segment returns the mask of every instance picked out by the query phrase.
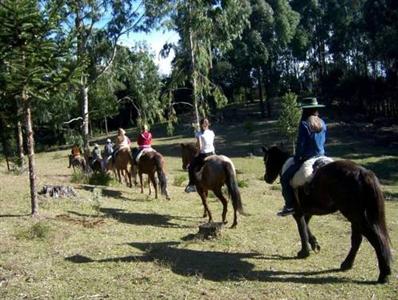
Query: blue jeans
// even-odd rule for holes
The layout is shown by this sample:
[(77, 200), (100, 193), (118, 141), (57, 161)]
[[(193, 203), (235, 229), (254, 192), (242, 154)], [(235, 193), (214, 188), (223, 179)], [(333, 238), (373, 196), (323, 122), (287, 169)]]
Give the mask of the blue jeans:
[(288, 208), (293, 208), (294, 204), (294, 189), (290, 186), (290, 181), (298, 170), (299, 170), (302, 165), (302, 164), (301, 160), (300, 162), (296, 162), (287, 169), (281, 177), (282, 194), (284, 198), (285, 202), (285, 206)]

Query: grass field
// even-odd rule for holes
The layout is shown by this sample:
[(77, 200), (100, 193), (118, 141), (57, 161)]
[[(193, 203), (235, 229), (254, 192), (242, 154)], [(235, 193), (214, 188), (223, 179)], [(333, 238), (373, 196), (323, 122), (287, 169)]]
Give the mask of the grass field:
[[(236, 229), (224, 229), (220, 238), (215, 240), (188, 240), (184, 238), (198, 231), (198, 225), (206, 221), (201, 218), (202, 206), (198, 195), (183, 193), (186, 175), (181, 169), (178, 142), (191, 141), (189, 129), (180, 128), (177, 136), (156, 138), (154, 147), (166, 156), (169, 187), (172, 200), (155, 199), (139, 192), (138, 188), (131, 189), (114, 182), (111, 187), (84, 186), (70, 183), (72, 170), (67, 168), (67, 150), (36, 154), (39, 186), (46, 184), (72, 184), (78, 192), (77, 198), (55, 199), (40, 198), (40, 217), (32, 219), (29, 215), (30, 205), (27, 174), (17, 176), (6, 172), (5, 163), (0, 164), (0, 299), (244, 299), (398, 299), (398, 264), (393, 261), (393, 273), (389, 284), (381, 285), (373, 284), (379, 275), (375, 254), (369, 243), (364, 240), (352, 270), (339, 273), (338, 268), (348, 252), (350, 244), (350, 224), (339, 214), (312, 218), (312, 230), (321, 245), (321, 252), (302, 261), (294, 258), (301, 245), (293, 218), (279, 218), (275, 214), (283, 204), (279, 185), (266, 185), (262, 178), (264, 169), (258, 146), (280, 140), (271, 122), (252, 122), (249, 133), (247, 124), (218, 124), (214, 126), (218, 138), (216, 144), (218, 152), (229, 155), (235, 163), (242, 186), (241, 190), (244, 206), (250, 216), (240, 218)], [(347, 131), (337, 124), (329, 124), (328, 152), (331, 156), (352, 159), (375, 171), (381, 180), (386, 196), (387, 221), (394, 250), (398, 242), (398, 149), (378, 147), (371, 139), (357, 139), (354, 132)], [(221, 220), (221, 204), (212, 197), (209, 202), (216, 222)], [(227, 219), (232, 222), (231, 204)], [(160, 129), (154, 136), (164, 136)]]

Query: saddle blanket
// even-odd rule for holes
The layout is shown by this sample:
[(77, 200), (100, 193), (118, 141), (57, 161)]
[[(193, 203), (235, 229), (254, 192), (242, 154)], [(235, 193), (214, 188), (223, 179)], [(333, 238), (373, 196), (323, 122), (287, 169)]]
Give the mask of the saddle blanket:
[[(306, 160), (290, 181), (290, 185), (294, 188), (300, 187), (307, 183), (311, 181), (317, 169), (334, 161), (331, 157), (321, 156), (320, 157), (316, 157)], [(294, 158), (290, 157), (283, 165), (281, 175), (294, 163)]]
[(138, 154), (136, 158), (136, 162), (138, 163), (142, 155), (146, 154), (144, 153), (152, 152), (156, 152), (156, 150), (152, 148), (143, 148)]

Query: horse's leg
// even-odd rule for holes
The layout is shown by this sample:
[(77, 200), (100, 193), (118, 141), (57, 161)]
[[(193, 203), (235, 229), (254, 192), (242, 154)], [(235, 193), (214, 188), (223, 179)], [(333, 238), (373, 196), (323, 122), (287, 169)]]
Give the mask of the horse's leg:
[(151, 195), (151, 183), (149, 175), (148, 174), (147, 182), (149, 191), (149, 195)]
[(198, 192), (202, 200), (202, 203), (204, 207), (204, 209), (207, 213), (209, 217), (209, 223), (213, 221), (211, 212), (208, 206), (207, 201), (207, 191), (200, 189)]
[(121, 173), (120, 175), (121, 171), (118, 167), (117, 169), (117, 176), (119, 183), (122, 183), (121, 177)]
[(378, 279), (378, 283), (385, 283), (388, 281), (388, 277), (391, 273), (391, 269), (389, 260), (381, 240), (380, 233), (377, 232), (374, 227), (366, 226), (363, 230), (363, 234), (368, 240), (376, 251), (380, 273)]
[[(208, 215), (205, 205), (204, 207), (203, 218), (206, 218)], [(208, 197), (208, 193), (206, 190), (205, 194), (206, 198)]]
[(351, 236), (351, 248), (347, 256), (341, 265), (340, 268), (344, 271), (352, 268), (356, 255), (362, 241), (362, 235), (360, 231), (355, 228), (353, 224), (351, 224), (351, 231), (352, 229)]
[(301, 241), (302, 246), (301, 250), (297, 253), (297, 257), (300, 258), (304, 258), (308, 257), (310, 253), (308, 245), (309, 241), (307, 225), (304, 216), (295, 214), (293, 216), (296, 221)]
[(148, 178), (148, 182), (150, 180), (152, 183), (154, 187), (155, 193), (155, 199), (158, 199), (158, 193), (156, 180), (155, 175), (155, 173), (150, 173), (152, 174), (148, 174), (149, 180)]
[[(223, 195), (221, 189), (216, 189), (218, 190), (213, 190), (214, 193), (219, 199), (222, 203), (223, 207), (222, 218), (222, 222), (225, 224), (227, 224), (226, 218), (228, 202), (226, 198)], [(232, 228), (236, 226), (236, 220), (234, 215), (234, 221), (231, 227)]]
[(144, 193), (143, 186), (143, 180), (142, 175), (143, 177), (142, 172), (139, 171), (138, 173), (139, 175), (140, 185), (141, 189), (141, 193)]
[(312, 216), (308, 215), (306, 216), (305, 217), (305, 221), (307, 225), (307, 231), (309, 239), (309, 242), (313, 251), (316, 253), (318, 253), (320, 251), (320, 247), (317, 241), (315, 236), (314, 236), (310, 230), (309, 225), (310, 220)]

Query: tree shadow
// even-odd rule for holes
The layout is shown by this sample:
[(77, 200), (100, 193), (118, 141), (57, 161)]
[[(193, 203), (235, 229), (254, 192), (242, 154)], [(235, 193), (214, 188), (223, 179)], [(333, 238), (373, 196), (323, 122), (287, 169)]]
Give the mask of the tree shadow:
[(390, 157), (388, 158), (383, 158), (376, 162), (368, 162), (363, 164), (363, 166), (373, 171), (382, 182), (386, 184), (393, 184), (393, 183), (398, 181), (398, 157)]
[[(344, 277), (331, 275), (341, 271), (338, 269), (331, 269), (315, 271), (302, 271), (296, 272), (272, 270), (254, 270), (255, 266), (253, 263), (246, 261), (246, 259), (264, 259), (257, 253), (235, 253), (215, 251), (202, 251), (183, 248), (178, 248), (179, 242), (164, 242), (146, 243), (134, 242), (128, 244), (145, 253), (142, 255), (135, 255), (120, 257), (115, 257), (95, 260), (78, 254), (64, 259), (74, 263), (83, 263), (132, 262), (154, 262), (163, 266), (170, 268), (173, 273), (183, 276), (199, 276), (204, 279), (217, 282), (226, 281), (240, 281), (244, 280), (266, 282), (289, 282), (303, 284), (347, 283), (370, 284), (374, 284), (374, 281), (355, 281)], [(329, 276), (315, 277), (311, 277), (326, 274), (330, 274)], [(282, 259), (278, 257), (275, 259)]]
[(180, 217), (176, 217), (168, 215), (162, 215), (154, 213), (137, 213), (127, 212), (123, 209), (109, 208), (100, 208), (100, 212), (104, 213), (108, 217), (114, 218), (120, 222), (128, 224), (148, 226), (164, 227), (171, 228), (190, 228), (190, 227), (177, 224), (170, 222), (174, 219), (181, 219)]
[(0, 215), (0, 218), (11, 218), (26, 217), (31, 216), (31, 214), (3, 214), (5, 215)]

